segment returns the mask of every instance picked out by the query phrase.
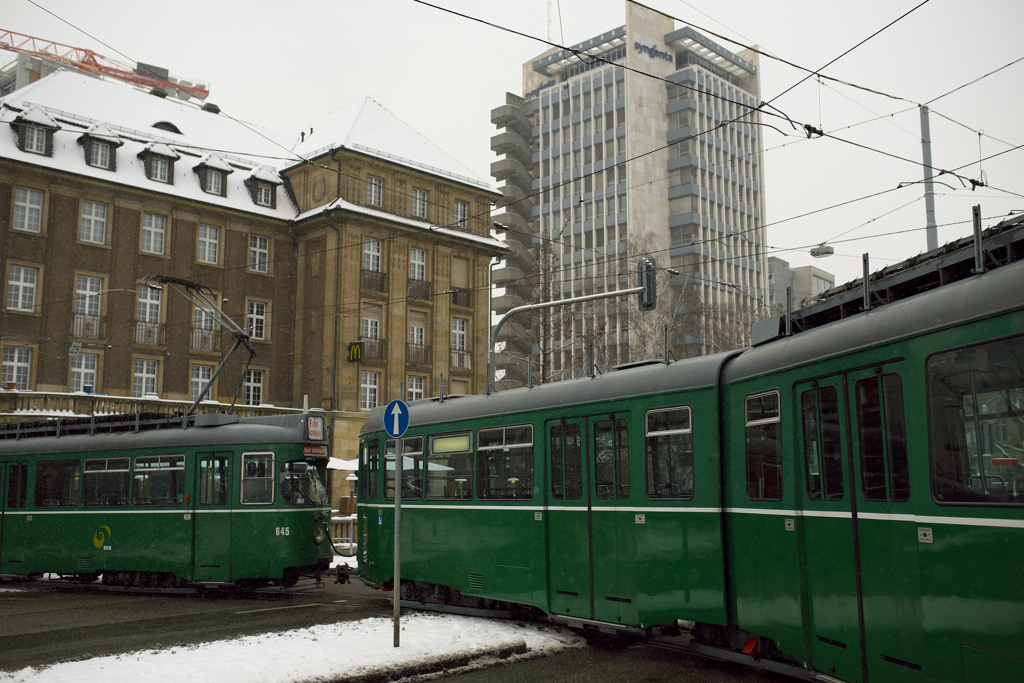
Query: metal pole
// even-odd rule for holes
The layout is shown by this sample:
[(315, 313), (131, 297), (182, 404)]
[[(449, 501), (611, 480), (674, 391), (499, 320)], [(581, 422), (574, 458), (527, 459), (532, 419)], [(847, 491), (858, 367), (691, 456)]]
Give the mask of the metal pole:
[(863, 310), (867, 311), (871, 309), (871, 303), (869, 283), (870, 272), (869, 261), (869, 256), (866, 252), (863, 257)]
[(981, 209), (980, 205), (975, 205), (972, 210), (973, 225), (974, 231), (975, 274), (980, 274), (985, 272), (984, 254), (982, 244)]
[(933, 175), (929, 119), (929, 110), (927, 106), (920, 105), (920, 113), (924, 174), (926, 213), (927, 224), (926, 229), (926, 240), (927, 250), (931, 251), (937, 248), (937, 227), (935, 217), (934, 192), (932, 179)]
[(394, 585), (391, 591), (392, 610), (391, 619), (394, 624), (394, 647), (398, 647), (399, 635), (401, 631), (401, 621), (399, 616), (401, 596), (401, 483), (404, 466), (402, 462), (402, 438), (398, 436), (394, 451)]

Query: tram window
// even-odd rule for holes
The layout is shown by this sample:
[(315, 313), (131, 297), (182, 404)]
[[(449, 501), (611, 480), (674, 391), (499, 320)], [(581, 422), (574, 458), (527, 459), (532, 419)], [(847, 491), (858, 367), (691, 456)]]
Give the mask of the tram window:
[(7, 509), (14, 509), (25, 508), (27, 505), (27, 480), (28, 466), (25, 464), (14, 464), (9, 467), (8, 472)]
[(379, 446), (376, 442), (363, 444), (363, 455), (362, 472), (364, 473), (360, 483), (363, 488), (363, 494), (366, 500), (375, 499), (379, 496)]
[(902, 394), (902, 382), (899, 375), (890, 373), (880, 377), (872, 377), (859, 380), (855, 385), (856, 405), (863, 494), (866, 500), (903, 502), (909, 500), (909, 473)]
[[(423, 496), (423, 437), (408, 437), (403, 439), (402, 491), (402, 500), (421, 500)], [(387, 469), (385, 475), (385, 495), (387, 499), (394, 499), (394, 493), (396, 440), (391, 439), (385, 442)]]
[(477, 484), (477, 494), (479, 499), (514, 499), (518, 500), (531, 499), (533, 495), (533, 475), (534, 467), (533, 428), (531, 424), (482, 430), (478, 431), (477, 462), (478, 477)]
[(646, 418), (646, 494), (649, 499), (692, 499), (694, 492), (694, 455), (690, 407), (677, 407), (647, 412)]
[(326, 491), (321, 481), (315, 462), (302, 460), (295, 460), (284, 463), (280, 476), (280, 483), (283, 497), (290, 503), (301, 505), (323, 505), (329, 502)]
[(629, 473), (628, 432), (626, 419), (617, 419), (596, 422), (594, 426), (595, 480), (595, 492), (598, 499), (628, 499), (630, 494)]
[(801, 398), (807, 495), (809, 499), (836, 501), (844, 498), (844, 488), (840, 434), (840, 418), (837, 389), (832, 385), (803, 392)]
[(274, 452), (256, 452), (252, 453), (243, 453), (242, 458), (241, 504), (270, 504), (274, 502), (274, 487), (275, 456)]
[(127, 506), (130, 475), (130, 458), (102, 458), (100, 459), (87, 459), (84, 464), (83, 501), (83, 507), (122, 507)]
[(469, 433), (430, 436), (430, 449), (427, 459), (427, 499), (471, 500), (474, 482), (471, 437)]
[(559, 500), (580, 500), (582, 496), (582, 442), (580, 426), (576, 424), (552, 425), (550, 432), (551, 481), (552, 489), (552, 498)]
[(969, 347), (941, 352), (933, 355), (927, 360), (929, 432), (932, 494), (937, 502), (945, 504), (978, 504), (1024, 506), (1024, 337), (1018, 336)]
[(81, 472), (81, 463), (78, 459), (58, 460), (41, 461), (37, 463), (35, 490), (35, 507), (74, 507), (78, 503)]
[(229, 455), (200, 454), (199, 469), (199, 482), (200, 488), (199, 503), (203, 505), (223, 505), (227, 503), (229, 478), (228, 473)]
[(183, 504), (185, 476), (183, 455), (162, 455), (158, 456), (140, 456), (135, 458), (133, 485), (133, 501), (136, 506), (179, 506)]
[(782, 457), (780, 400), (778, 390), (749, 396), (745, 400), (746, 484), (746, 492), (749, 500), (782, 500)]

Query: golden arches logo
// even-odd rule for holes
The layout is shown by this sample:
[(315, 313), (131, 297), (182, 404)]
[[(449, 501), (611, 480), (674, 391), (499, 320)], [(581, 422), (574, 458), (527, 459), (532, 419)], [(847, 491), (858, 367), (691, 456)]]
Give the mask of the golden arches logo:
[(111, 531), (109, 527), (104, 525), (101, 529), (94, 534), (93, 543), (96, 548), (101, 548), (105, 542), (111, 535)]

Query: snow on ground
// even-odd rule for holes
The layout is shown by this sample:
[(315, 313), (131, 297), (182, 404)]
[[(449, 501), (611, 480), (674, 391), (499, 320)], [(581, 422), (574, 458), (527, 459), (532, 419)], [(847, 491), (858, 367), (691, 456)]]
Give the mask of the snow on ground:
[[(136, 652), (59, 664), (37, 669), (31, 667), (12, 672), (0, 672), (0, 683), (164, 683), (170, 679), (197, 683), (291, 683), (316, 680), (341, 680), (399, 669), (413, 673), (416, 667), (444, 660), (453, 660), (452, 668), (462, 665), (461, 671), (494, 664), (494, 651), (525, 647), (525, 654), (514, 655), (505, 661), (540, 656), (584, 646), (585, 640), (570, 631), (551, 626), (436, 614), (418, 613), (403, 615), (399, 649), (393, 647), (393, 624), (390, 618), (373, 618), (202, 644)], [(460, 655), (479, 655), (467, 665)]]
[[(389, 618), (373, 618), (201, 644), (135, 652), (0, 673), (0, 683), (164, 683), (172, 679), (189, 683), (295, 683), (318, 680), (336, 681), (382, 673), (381, 680), (387, 680), (386, 672), (400, 670), (411, 674), (437, 670), (432, 664), (445, 661), (448, 671), (466, 671), (495, 664), (497, 651), (520, 652), (502, 660), (508, 662), (584, 647), (585, 640), (570, 630), (547, 625), (424, 613), (403, 613), (399, 648), (394, 648), (393, 621)], [(335, 556), (331, 567), (343, 562), (356, 569), (356, 557)]]

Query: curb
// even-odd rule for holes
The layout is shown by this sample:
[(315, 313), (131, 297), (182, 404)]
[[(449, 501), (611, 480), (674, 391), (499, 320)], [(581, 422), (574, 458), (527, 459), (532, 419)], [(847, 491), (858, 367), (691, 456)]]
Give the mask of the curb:
[(327, 680), (322, 678), (307, 679), (308, 683), (382, 683), (414, 677), (441, 673), (466, 666), (477, 660), (488, 659), (504, 660), (516, 655), (525, 654), (529, 651), (523, 638), (518, 640), (476, 650), (443, 656), (428, 661), (410, 662), (397, 664), (393, 667), (362, 674), (345, 675)]

